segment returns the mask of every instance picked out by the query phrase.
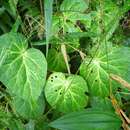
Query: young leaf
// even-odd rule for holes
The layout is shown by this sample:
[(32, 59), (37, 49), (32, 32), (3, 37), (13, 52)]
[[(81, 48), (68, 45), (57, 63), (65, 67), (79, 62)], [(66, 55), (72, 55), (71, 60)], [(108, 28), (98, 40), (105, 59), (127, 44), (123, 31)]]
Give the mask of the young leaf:
[(84, 79), (81, 77), (77, 75), (70, 75), (70, 76), (66, 78), (64, 74), (59, 72), (60, 73), (56, 72), (58, 73), (54, 73), (51, 75), (50, 76), (46, 84), (45, 89), (45, 95), (48, 102), (51, 106), (55, 108), (59, 111), (64, 112), (68, 112), (80, 110), (84, 108), (87, 105), (88, 101), (88, 96), (85, 94), (88, 92), (88, 88), (86, 83)]
[(65, 115), (62, 117), (56, 120), (51, 123), (50, 124), (51, 127), (56, 128), (62, 130), (119, 130), (119, 129), (121, 126), (121, 121), (118, 116), (114, 113), (112, 112), (108, 112), (97, 110), (87, 110), (85, 111), (75, 112)]
[[(27, 44), (27, 39), (22, 36), (22, 35), (14, 33), (10, 33), (8, 34), (2, 35), (0, 38), (0, 47), (3, 45), (8, 47), (6, 53), (5, 51), (6, 58), (2, 64), (0, 68), (0, 81), (7, 87), (10, 94), (13, 95), (17, 95), (26, 100), (31, 100), (29, 99), (36, 100), (37, 100), (40, 95), (44, 85), (46, 78), (47, 69), (47, 65), (46, 60), (43, 54), (38, 50), (33, 48), (27, 49), (28, 43)], [(0, 50), (1, 52), (2, 48), (0, 48)]]
[[(117, 47), (119, 48), (114, 47), (110, 49), (109, 50), (108, 54), (105, 53), (105, 48), (100, 48), (100, 50), (93, 59), (89, 58), (86, 58), (82, 64), (81, 63), (80, 70), (80, 75), (81, 75), (85, 78), (88, 83), (90, 89), (90, 93), (95, 96), (100, 96), (104, 97), (109, 95), (110, 86), (109, 85), (109, 73), (118, 74), (116, 75), (121, 75), (121, 77), (126, 77), (126, 76), (130, 63), (129, 58), (130, 60), (130, 55), (127, 55), (130, 53), (130, 49), (126, 47)], [(114, 87), (118, 87), (116, 85), (112, 85), (112, 88)], [(112, 81), (112, 84), (116, 83), (113, 81)]]

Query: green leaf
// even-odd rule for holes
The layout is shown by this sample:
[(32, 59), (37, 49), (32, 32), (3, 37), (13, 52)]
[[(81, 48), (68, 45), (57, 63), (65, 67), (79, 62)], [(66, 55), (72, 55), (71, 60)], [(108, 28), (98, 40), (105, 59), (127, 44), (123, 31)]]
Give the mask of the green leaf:
[(81, 23), (85, 23), (86, 25), (86, 27), (90, 27), (91, 23), (91, 19), (90, 14), (85, 14), (84, 12), (88, 7), (88, 2), (86, 2), (83, 0), (64, 0), (60, 7), (60, 9), (62, 13), (63, 14), (54, 15), (53, 18), (53, 24), (52, 28), (53, 34), (54, 35), (58, 34), (59, 31), (63, 30), (63, 34), (67, 33), (68, 31), (68, 33), (77, 32), (82, 32), (82, 31), (79, 26), (75, 26), (77, 21), (80, 20)]
[(12, 12), (15, 17), (16, 15), (17, 8), (18, 0), (9, 0), (9, 4)]
[(12, 32), (16, 33), (17, 32), (19, 27), (22, 23), (20, 16), (18, 16), (13, 26), (12, 27), (11, 33)]
[(9, 123), (10, 123), (9, 126), (10, 130), (25, 130), (24, 126), (20, 120), (12, 119), (11, 119)]
[(118, 116), (114, 113), (113, 112), (109, 112), (94, 110), (88, 110), (84, 111), (76, 112), (65, 115), (60, 118), (56, 120), (51, 123), (50, 124), (51, 127), (56, 128), (62, 130), (119, 130), (119, 129), (121, 126), (121, 121)]
[(35, 124), (34, 120), (30, 120), (28, 123), (27, 125), (26, 123), (26, 130), (34, 130), (35, 128), (34, 129), (35, 125)]
[(125, 0), (127, 1), (124, 1), (123, 9), (123, 13), (127, 12), (130, 8), (130, 1), (129, 0)]
[(35, 123), (35, 130), (51, 130), (50, 126), (48, 124), (45, 120), (41, 119), (39, 121), (38, 119)]
[(5, 12), (5, 8), (3, 7), (4, 6), (0, 7), (0, 15), (1, 15)]
[(67, 70), (66, 66), (62, 53), (57, 51), (56, 49), (50, 49), (48, 53), (47, 61), (48, 63), (48, 69), (52, 71), (56, 71), (61, 72), (59, 71), (66, 72)]
[(90, 103), (91, 101), (91, 105), (92, 109), (95, 109), (105, 111), (110, 111), (114, 112), (114, 109), (110, 99), (106, 98), (96, 97), (92, 97)]
[[(88, 57), (87, 57), (81, 65), (80, 68), (80, 75), (84, 77), (89, 85), (90, 93), (95, 96), (103, 96), (101, 97), (109, 96), (110, 93), (109, 92), (110, 88), (109, 83), (109, 73), (117, 74), (118, 75), (125, 78), (129, 67), (128, 67), (130, 64), (129, 58), (130, 60), (130, 55), (127, 55), (130, 53), (130, 49), (126, 47), (115, 47), (109, 48), (108, 52), (106, 52), (106, 48), (104, 46), (103, 48), (99, 48), (99, 51), (95, 54), (93, 59)], [(116, 85), (114, 85), (115, 83), (113, 80), (112, 82), (112, 88), (118, 87), (116, 83)]]
[[(110, 0), (105, 0), (107, 1), (102, 1), (102, 5), (98, 0), (98, 4), (96, 6), (97, 10), (96, 11), (92, 11), (90, 12), (92, 21), (91, 23), (92, 23), (91, 25), (90, 32), (95, 34), (97, 35), (96, 37), (97, 39), (100, 35), (100, 38), (103, 40), (109, 40), (112, 36), (112, 35), (116, 29), (118, 27), (121, 16), (122, 16), (120, 12), (122, 11), (118, 9), (120, 8), (115, 4), (114, 3), (114, 2)], [(104, 28), (104, 33), (102, 37), (102, 29)], [(101, 22), (102, 20), (103, 24), (102, 26)], [(102, 27), (103, 25), (103, 28)]]
[(33, 100), (28, 101), (21, 98), (17, 96), (13, 97), (12, 106), (13, 106), (13, 110), (21, 116), (27, 119), (33, 119), (37, 118), (43, 114), (45, 107), (45, 102), (43, 94), (39, 97), (39, 99), (35, 101)]
[(64, 74), (59, 72), (51, 74), (47, 81), (45, 89), (45, 95), (48, 102), (52, 107), (57, 109), (59, 111), (64, 112), (68, 112), (80, 110), (84, 108), (87, 105), (88, 101), (88, 96), (85, 94), (88, 92), (88, 88), (86, 83), (84, 79), (81, 77), (77, 75), (71, 75), (66, 78)]
[[(22, 35), (14, 33), (11, 33), (3, 35), (0, 38), (0, 50), (1, 52), (3, 46), (8, 50), (5, 52), (6, 58), (0, 68), (0, 81), (7, 87), (10, 94), (13, 95), (17, 95), (26, 100), (37, 100), (40, 95), (44, 85), (46, 78), (47, 69), (47, 65), (46, 60), (43, 54), (38, 50), (33, 48), (27, 49), (28, 43), (27, 44), (27, 39), (22, 36)], [(2, 58), (4, 56), (3, 54)], [(1, 62), (1, 58), (0, 60)]]
[(46, 54), (48, 53), (48, 45), (51, 35), (52, 24), (52, 20), (53, 6), (53, 0), (44, 0), (44, 4), (45, 18), (45, 23), (46, 37), (47, 50), (45, 51), (47, 51)]
[(72, 1), (68, 0), (64, 0), (61, 5), (60, 10), (63, 11), (67, 11), (72, 12), (70, 11), (75, 12), (84, 12), (88, 7), (89, 3), (87, 2), (84, 1), (86, 0), (70, 0)]
[(10, 114), (6, 112), (0, 107), (0, 129), (8, 128), (6, 127), (9, 126), (9, 121), (11, 117), (11, 115)]

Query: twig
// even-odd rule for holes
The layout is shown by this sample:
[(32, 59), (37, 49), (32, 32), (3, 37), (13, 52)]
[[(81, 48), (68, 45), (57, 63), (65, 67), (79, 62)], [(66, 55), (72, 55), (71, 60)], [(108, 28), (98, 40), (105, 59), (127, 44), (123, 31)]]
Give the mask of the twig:
[(118, 82), (122, 85), (130, 90), (130, 84), (119, 76), (118, 75), (110, 74), (110, 78)]

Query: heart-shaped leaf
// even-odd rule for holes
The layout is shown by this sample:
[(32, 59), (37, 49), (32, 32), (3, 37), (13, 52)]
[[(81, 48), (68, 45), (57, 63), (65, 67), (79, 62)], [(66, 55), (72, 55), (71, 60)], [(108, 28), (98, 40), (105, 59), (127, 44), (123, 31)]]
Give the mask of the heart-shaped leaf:
[[(125, 77), (127, 73), (128, 69), (128, 67), (130, 64), (130, 55), (127, 55), (130, 53), (130, 49), (126, 47), (117, 47), (119, 48), (114, 47), (110, 48), (108, 54), (107, 53), (105, 48), (106, 47), (98, 49), (100, 50), (93, 59), (91, 58), (86, 58), (82, 64), (81, 63), (80, 70), (80, 75), (81, 75), (85, 78), (88, 83), (90, 89), (90, 93), (95, 96), (100, 96), (104, 97), (109, 95), (110, 86), (109, 85), (109, 73), (113, 73), (122, 76), (120, 77)], [(113, 85), (112, 88), (114, 87), (118, 87), (115, 85)], [(114, 81), (111, 82), (114, 84)]]
[[(8, 33), (10, 34), (6, 34), (0, 37), (0, 55), (2, 52), (2, 46), (3, 44), (6, 50), (6, 51), (2, 57), (6, 57), (1, 65), (0, 70), (0, 80), (8, 89), (11, 95), (17, 95), (26, 100), (31, 100), (29, 99), (36, 100), (37, 100), (40, 95), (44, 85), (46, 78), (47, 69), (47, 65), (46, 60), (43, 54), (38, 50), (33, 48), (27, 49), (28, 46), (27, 39), (22, 36), (23, 35), (12, 33)], [(6, 45), (6, 46), (4, 45), (5, 43)], [(1, 62), (1, 58), (0, 60)]]
[(111, 112), (107, 112), (95, 110), (87, 110), (85, 111), (75, 112), (65, 115), (62, 117), (56, 120), (51, 123), (50, 124), (51, 127), (56, 128), (62, 130), (119, 130), (119, 129), (121, 126), (121, 121), (117, 115), (115, 113)]
[(86, 83), (84, 79), (81, 77), (77, 75), (73, 75), (69, 76), (66, 78), (64, 74), (59, 72), (60, 73), (56, 72), (58, 73), (54, 73), (51, 75), (50, 76), (46, 84), (45, 91), (45, 95), (48, 102), (51, 106), (62, 112), (67, 112), (79, 110), (83, 109), (87, 104), (88, 102), (88, 96), (85, 94), (88, 92), (88, 88)]

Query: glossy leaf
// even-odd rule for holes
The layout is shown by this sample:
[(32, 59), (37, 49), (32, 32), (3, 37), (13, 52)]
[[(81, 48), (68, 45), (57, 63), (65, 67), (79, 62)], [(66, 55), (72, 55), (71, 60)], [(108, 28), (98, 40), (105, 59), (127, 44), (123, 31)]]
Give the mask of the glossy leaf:
[[(80, 68), (80, 75), (82, 75), (86, 80), (89, 86), (90, 92), (92, 95), (97, 96), (103, 96), (101, 97), (109, 96), (109, 92), (110, 88), (109, 83), (109, 73), (111, 73), (119, 75), (122, 77), (126, 77), (127, 72), (129, 67), (128, 67), (130, 64), (130, 60), (129, 62), (130, 57), (128, 54), (130, 53), (130, 49), (126, 47), (114, 47), (109, 49), (107, 53), (105, 48), (105, 46), (103, 50), (103, 48), (100, 48), (100, 50), (95, 56), (93, 59), (87, 57), (81, 65)], [(115, 85), (113, 84), (116, 82), (112, 81), (112, 88), (117, 87), (119, 86)]]
[(56, 108), (59, 111), (64, 112), (68, 112), (80, 110), (84, 108), (87, 105), (88, 101), (88, 97), (85, 93), (89, 92), (88, 91), (88, 88), (86, 83), (84, 79), (81, 77), (77, 75), (71, 75), (66, 78), (64, 74), (59, 72), (51, 74), (47, 81), (45, 89), (45, 95), (48, 102), (52, 107), (52, 108)]
[(40, 95), (44, 85), (46, 79), (47, 65), (46, 60), (43, 54), (38, 50), (33, 48), (27, 49), (28, 44), (26, 39), (21, 35), (20, 34), (10, 33), (11, 34), (6, 34), (0, 37), (0, 50), (2, 50), (2, 45), (7, 45), (8, 47), (8, 49), (5, 47), (7, 50), (3, 56), (2, 57), (6, 56), (6, 58), (2, 64), (2, 65), (0, 68), (0, 81), (7, 87), (10, 94), (13, 95), (17, 95), (26, 100), (31, 100), (29, 99), (36, 100), (37, 100)]
[(118, 116), (114, 113), (113, 112), (109, 112), (94, 110), (88, 110), (84, 111), (76, 112), (65, 115), (60, 118), (56, 120), (51, 123), (50, 122), (50, 126), (61, 130), (119, 130), (119, 129), (121, 126), (121, 121)]

